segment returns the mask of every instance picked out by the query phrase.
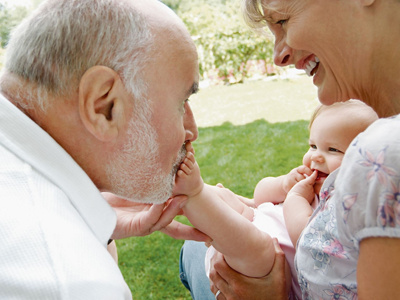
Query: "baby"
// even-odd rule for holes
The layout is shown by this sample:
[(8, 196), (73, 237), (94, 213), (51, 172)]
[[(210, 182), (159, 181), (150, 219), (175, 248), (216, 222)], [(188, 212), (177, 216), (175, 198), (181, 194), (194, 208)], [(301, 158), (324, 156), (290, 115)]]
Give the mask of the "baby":
[[(293, 263), (295, 248), (293, 247), (313, 210), (318, 203), (318, 194), (324, 181), (328, 175), (339, 167), (347, 147), (355, 137), (377, 119), (376, 113), (369, 107), (359, 100), (350, 100), (329, 106), (319, 106), (312, 118), (310, 124), (310, 148), (303, 158), (303, 165), (296, 168), (287, 174), (276, 178), (268, 177), (260, 181), (255, 190), (254, 201), (248, 201), (226, 189), (207, 185), (202, 180), (199, 167), (194, 157), (194, 151), (191, 143), (187, 144), (187, 155), (177, 173), (174, 194), (186, 194), (189, 198), (183, 209), (184, 213), (192, 224), (200, 230), (210, 236), (212, 246), (218, 251), (224, 254), (226, 262), (235, 270), (249, 277), (262, 277), (269, 273), (274, 263), (275, 253), (272, 237), (277, 237), (285, 254), (293, 276), (292, 288), (295, 295), (300, 295)], [(282, 205), (273, 205), (285, 201), (284, 208), (285, 222), (283, 218)]]

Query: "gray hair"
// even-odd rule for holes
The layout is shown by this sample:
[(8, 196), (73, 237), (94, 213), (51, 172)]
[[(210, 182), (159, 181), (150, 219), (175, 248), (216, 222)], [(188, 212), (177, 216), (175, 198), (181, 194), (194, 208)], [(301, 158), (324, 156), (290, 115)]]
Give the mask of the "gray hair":
[(120, 76), (128, 91), (140, 99), (147, 91), (147, 87), (141, 76), (152, 51), (153, 38), (148, 20), (138, 11), (126, 1), (102, 0), (47, 0), (12, 32), (5, 56), (5, 65), (6, 73), (14, 74), (35, 87), (32, 91), (28, 91), (28, 100), (35, 100), (44, 110), (48, 103), (44, 102), (49, 94), (56, 96), (67, 96), (76, 91), (81, 77), (91, 66), (100, 65), (108, 67), (116, 71)]

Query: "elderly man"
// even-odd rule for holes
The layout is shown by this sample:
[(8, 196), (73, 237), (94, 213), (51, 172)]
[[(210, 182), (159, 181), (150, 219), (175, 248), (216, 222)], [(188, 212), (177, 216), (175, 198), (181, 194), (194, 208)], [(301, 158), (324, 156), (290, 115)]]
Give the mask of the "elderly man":
[[(176, 169), (185, 153), (182, 147), (186, 141), (194, 141), (199, 134), (187, 98), (198, 89), (198, 70), (196, 49), (183, 24), (173, 12), (156, 0), (47, 0), (13, 32), (7, 49), (5, 67), (0, 80), (0, 238), (0, 299), (131, 299), (131, 294), (118, 268), (106, 249), (108, 239), (148, 234), (158, 229), (176, 238), (203, 240), (207, 238), (192, 228), (173, 221), (185, 198), (180, 196), (169, 201)], [(110, 206), (100, 192), (110, 192), (120, 197), (109, 196)], [(122, 198), (141, 203), (137, 205)]]

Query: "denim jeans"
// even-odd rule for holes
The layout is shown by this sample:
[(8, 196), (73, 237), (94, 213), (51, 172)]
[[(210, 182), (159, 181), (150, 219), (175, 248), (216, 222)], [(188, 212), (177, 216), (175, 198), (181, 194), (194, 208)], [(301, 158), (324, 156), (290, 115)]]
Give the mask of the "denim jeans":
[(215, 300), (215, 296), (210, 289), (210, 285), (208, 277), (206, 275), (204, 261), (207, 248), (203, 242), (185, 241), (185, 242), (181, 249), (179, 266), (180, 274), (180, 279), (184, 286), (190, 291), (191, 295), (194, 300)]

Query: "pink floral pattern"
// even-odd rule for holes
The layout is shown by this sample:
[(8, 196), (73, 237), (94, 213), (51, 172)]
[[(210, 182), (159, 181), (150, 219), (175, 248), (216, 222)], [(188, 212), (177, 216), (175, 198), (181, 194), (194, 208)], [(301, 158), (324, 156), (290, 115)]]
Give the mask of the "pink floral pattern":
[(369, 183), (375, 176), (382, 185), (387, 185), (388, 176), (393, 176), (398, 173), (392, 168), (384, 164), (386, 148), (383, 148), (375, 157), (371, 152), (367, 150), (363, 153), (360, 149), (360, 152), (364, 159), (359, 161), (359, 164), (371, 170), (366, 173), (366, 178)]
[(378, 217), (379, 215), (379, 220), (382, 227), (391, 227), (400, 226), (400, 182), (395, 182), (391, 181), (388, 187), (388, 192), (385, 192), (382, 197), (384, 201), (380, 203)]

